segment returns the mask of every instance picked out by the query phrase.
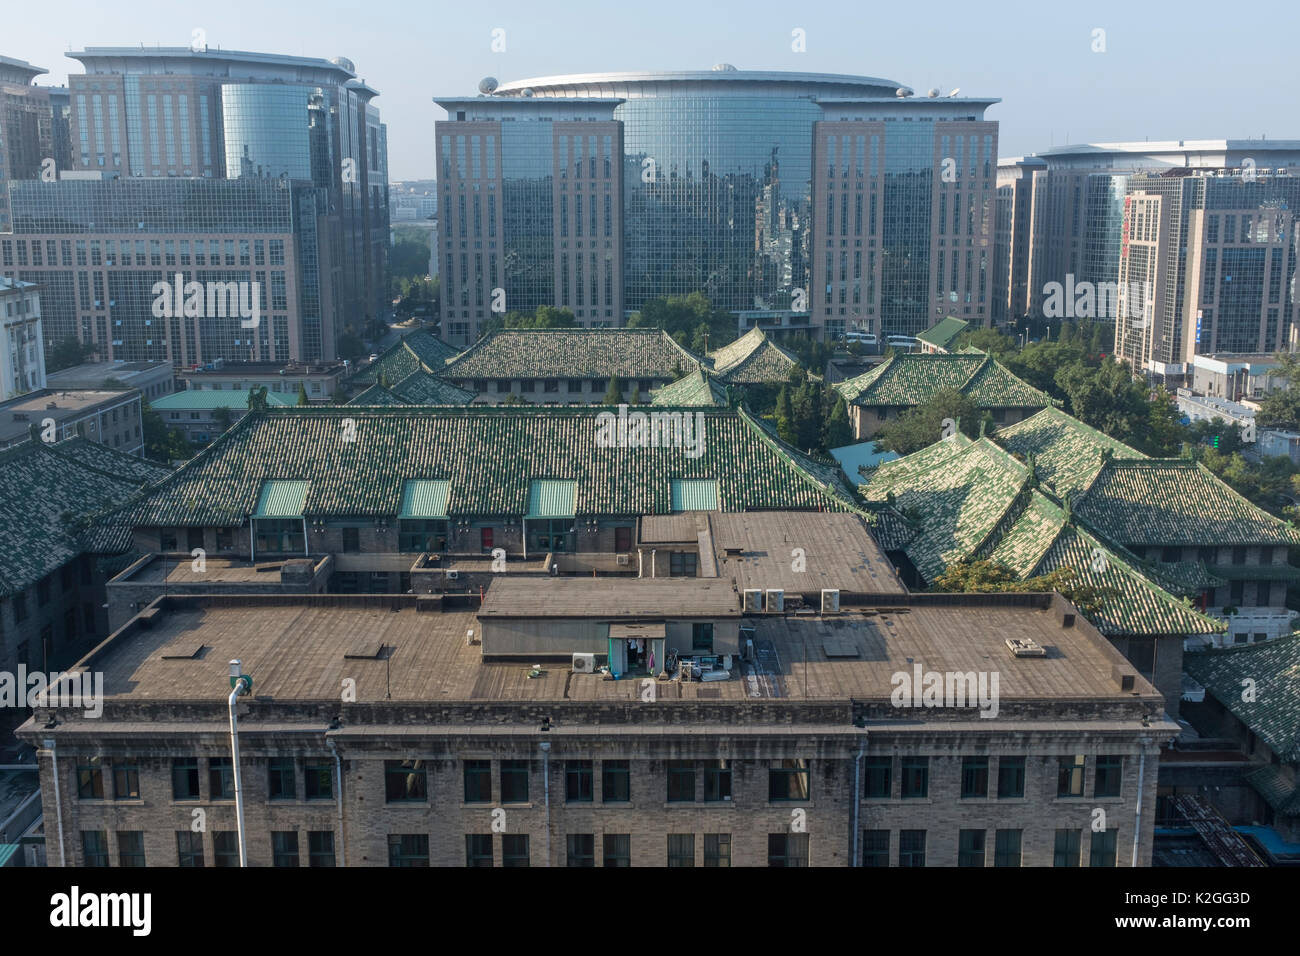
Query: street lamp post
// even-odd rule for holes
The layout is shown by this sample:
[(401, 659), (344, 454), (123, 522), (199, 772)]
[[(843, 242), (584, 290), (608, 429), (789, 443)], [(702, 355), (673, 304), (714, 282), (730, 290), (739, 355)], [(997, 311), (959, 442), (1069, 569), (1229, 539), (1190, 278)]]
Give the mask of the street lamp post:
[(228, 701), (234, 790), (237, 816), (240, 867), (247, 867), (247, 853), (242, 780), (240, 768), (236, 703), (238, 697), (251, 692), (252, 678), (242, 674), (241, 660), (235, 659), (230, 661), (230, 684), (232, 689)]

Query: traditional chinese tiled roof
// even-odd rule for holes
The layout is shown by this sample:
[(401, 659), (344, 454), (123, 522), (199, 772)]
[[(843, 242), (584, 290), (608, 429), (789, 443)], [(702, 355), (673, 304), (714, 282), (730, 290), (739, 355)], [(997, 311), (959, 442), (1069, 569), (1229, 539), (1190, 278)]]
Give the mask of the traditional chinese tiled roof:
[(773, 342), (760, 327), (756, 326), (748, 332), (731, 343), (709, 354), (713, 364), (714, 374), (727, 383), (741, 384), (784, 383), (788, 381), (790, 373), (798, 364), (797, 358)]
[(28, 587), (85, 551), (111, 553), (129, 548), (130, 530), (118, 523), (105, 522), (89, 530), (83, 525), (86, 516), (126, 501), (142, 487), (169, 474), (165, 468), (78, 437), (52, 445), (33, 440), (0, 452), (0, 595), (10, 594)]
[(1009, 451), (1025, 457), (1033, 456), (1036, 472), (1041, 480), (1059, 496), (1086, 488), (1101, 469), (1105, 452), (1119, 459), (1143, 459), (1145, 455), (1054, 407), (1048, 407), (1022, 421), (996, 430), (990, 437)]
[(492, 332), (443, 368), (439, 374), (447, 379), (496, 378), (609, 378), (616, 375), (623, 379), (676, 379), (700, 363), (700, 359), (681, 346), (663, 330), (655, 328), (617, 328), (603, 329), (564, 328), (560, 329), (505, 329)]
[(444, 342), (430, 332), (421, 330), (407, 334), (403, 338), (383, 352), (376, 361), (367, 365), (348, 378), (343, 385), (349, 389), (362, 388), (379, 383), (382, 374), (390, 385), (401, 381), (417, 371), (432, 373), (441, 372), (446, 362), (460, 354), (460, 350)]
[(973, 350), (952, 354), (898, 353), (861, 376), (839, 383), (835, 386), (849, 403), (862, 406), (910, 407), (923, 404), (940, 391), (950, 389), (960, 391), (981, 408), (1027, 407), (1044, 408), (1053, 404), (1050, 397), (1017, 377), (986, 353)]
[(303, 515), (392, 516), (398, 512), (404, 483), (410, 479), (445, 479), (450, 482), (447, 507), (450, 516), (526, 514), (531, 481), (542, 478), (576, 480), (579, 515), (633, 515), (669, 513), (671, 480), (687, 478), (716, 478), (720, 510), (808, 509), (859, 510), (835, 468), (823, 467), (778, 441), (740, 409), (646, 409), (703, 416), (704, 452), (692, 459), (683, 448), (603, 448), (595, 441), (605, 408), (504, 406), (365, 408), (352, 406), (278, 409), (249, 415), (160, 485), (122, 509), (121, 519), (133, 525), (238, 526), (254, 511), (264, 482), (272, 480), (308, 481)]
[(728, 403), (726, 388), (715, 378), (701, 368), (695, 367), (679, 380), (651, 392), (651, 404), (655, 405), (705, 407), (726, 407)]
[(1293, 764), (1300, 764), (1300, 634), (1293, 634), (1277, 639), (1245, 646), (1191, 653), (1184, 655), (1184, 670), (1221, 704), (1241, 721), (1283, 760)]
[(1300, 545), (1300, 532), (1253, 505), (1196, 461), (1188, 459), (1108, 459), (1083, 493), (1072, 500), (1072, 507), (1088, 525), (1107, 538), (1127, 546), (1184, 546), (1231, 545)]
[(1035, 489), (1030, 469), (988, 439), (973, 441), (960, 433), (920, 451), (880, 466), (862, 493), (869, 503), (887, 503), (912, 532), (908, 537), (883, 520), (876, 525), (886, 549), (904, 551), (925, 580), (932, 583), (949, 565), (966, 560), (990, 560), (1006, 567), (1021, 580), (1046, 574), (1060, 567), (1072, 567), (1079, 584), (1112, 588), (1118, 593), (1108, 597), (1088, 616), (1103, 633), (1153, 635), (1210, 633), (1222, 628), (1217, 622), (1196, 612), (1149, 580), (1124, 553), (1110, 547), (1084, 528), (1070, 523), (1063, 508)]
[(948, 316), (934, 326), (916, 336), (919, 340), (943, 350), (948, 351), (956, 340), (969, 326), (969, 322), (965, 321), (953, 316)]
[(392, 391), (377, 384), (371, 386), (358, 394), (347, 402), (347, 406), (403, 406), (409, 404), (396, 396)]

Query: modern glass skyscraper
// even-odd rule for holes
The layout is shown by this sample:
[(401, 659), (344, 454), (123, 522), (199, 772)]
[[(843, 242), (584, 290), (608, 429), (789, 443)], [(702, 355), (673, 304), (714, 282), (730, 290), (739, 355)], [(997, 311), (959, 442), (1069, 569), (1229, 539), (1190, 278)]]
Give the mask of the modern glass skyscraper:
[(20, 60), (0, 55), (0, 233), (11, 229), (6, 186), (7, 180), (37, 179), (45, 159), (55, 157), (54, 120), (49, 89), (33, 85), (34, 78), (49, 71)]
[[(722, 64), (710, 71), (557, 76), (500, 84), (486, 80), (482, 97), (436, 98), (450, 116), (439, 124), (440, 268), (444, 286), (444, 333), (451, 341), (473, 341), (489, 314), (461, 284), (504, 289), (508, 310), (546, 304), (571, 307), (586, 325), (617, 324), (652, 298), (703, 291), (715, 304), (778, 331), (839, 332), (853, 324), (888, 332), (919, 332), (950, 311), (982, 323), (989, 315), (996, 125), (982, 118), (992, 99), (916, 98), (894, 81), (855, 76), (741, 71)], [(545, 224), (530, 218), (522, 235), (509, 228), (491, 237), (476, 230), (472, 203), (493, 201), (494, 187), (463, 173), (459, 145), (486, 150), (489, 135), (507, 165), (514, 151), (525, 151), (535, 188), (552, 194), (550, 252), (556, 285), (520, 280), (506, 264), (546, 259)], [(582, 181), (598, 188), (581, 193), (555, 171), (580, 162), (590, 166)], [(580, 253), (578, 222), (594, 218), (597, 236), (589, 228)], [(556, 131), (560, 123), (583, 123), (584, 137)], [(594, 281), (600, 304), (577, 298)], [(560, 161), (561, 150), (584, 139), (587, 145)], [(480, 274), (472, 262), (481, 251), (486, 261)], [(572, 217), (574, 234), (561, 235)]]

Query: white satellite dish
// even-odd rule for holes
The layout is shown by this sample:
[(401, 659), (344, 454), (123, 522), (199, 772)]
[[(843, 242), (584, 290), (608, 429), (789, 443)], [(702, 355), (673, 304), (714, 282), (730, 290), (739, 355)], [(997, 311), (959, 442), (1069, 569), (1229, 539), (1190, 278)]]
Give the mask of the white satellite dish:
[(960, 88), (955, 88), (947, 94), (945, 95), (950, 98), (955, 97), (960, 92)]

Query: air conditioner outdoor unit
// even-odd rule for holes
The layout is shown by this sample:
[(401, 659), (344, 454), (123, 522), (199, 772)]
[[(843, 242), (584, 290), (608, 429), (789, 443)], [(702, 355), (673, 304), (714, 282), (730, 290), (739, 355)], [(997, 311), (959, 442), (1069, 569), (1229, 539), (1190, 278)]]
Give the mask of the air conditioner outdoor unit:
[(629, 566), (629, 555), (625, 554), (620, 554), (616, 556), (616, 564), (619, 566)]
[(573, 653), (572, 658), (572, 671), (575, 673), (595, 673), (595, 653)]
[(459, 576), (459, 571), (455, 569), (450, 569), (445, 572), (447, 580), (457, 580)]
[(763, 593), (761, 589), (745, 589), (743, 593), (744, 597), (744, 611), (748, 613), (754, 613), (763, 611)]
[(766, 606), (769, 613), (782, 613), (784, 606), (784, 593), (782, 589), (768, 589), (766, 593)]
[(821, 613), (825, 614), (832, 613), (838, 613), (839, 609), (839, 605), (840, 593), (839, 589), (822, 589), (821, 594)]

